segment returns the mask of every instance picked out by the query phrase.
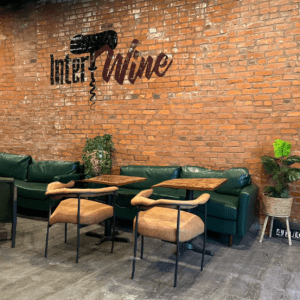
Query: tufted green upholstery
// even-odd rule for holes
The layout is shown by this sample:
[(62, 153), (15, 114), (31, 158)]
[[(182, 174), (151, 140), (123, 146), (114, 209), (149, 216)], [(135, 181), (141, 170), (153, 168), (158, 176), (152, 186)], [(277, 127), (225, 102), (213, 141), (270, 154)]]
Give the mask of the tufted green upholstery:
[[(11, 246), (13, 249), (15, 246), (16, 231), (17, 221), (17, 189), (14, 184), (14, 178), (4, 177), (0, 177), (0, 223), (12, 223), (11, 234), (12, 245)], [(0, 239), (3, 240), (7, 240), (5, 239)]]
[(178, 166), (136, 166), (133, 165), (121, 167), (120, 175), (124, 175), (131, 176), (146, 177), (147, 181), (136, 183), (130, 184), (123, 187), (131, 189), (140, 189), (138, 190), (149, 189), (153, 185), (163, 181), (175, 178), (178, 178), (180, 169)]
[(28, 181), (33, 182), (41, 182), (48, 183), (53, 182), (54, 177), (58, 175), (73, 174), (77, 172), (79, 166), (79, 162), (78, 161), (74, 162), (62, 161), (38, 161), (40, 162), (33, 161), (33, 163), (29, 165), (28, 176)]
[(238, 196), (244, 187), (248, 186), (251, 182), (251, 178), (249, 172), (246, 168), (232, 168), (226, 171), (212, 170), (200, 167), (190, 166), (184, 166), (181, 171), (180, 178), (227, 178), (228, 180), (220, 187), (215, 191), (221, 194), (225, 194), (234, 196)]
[(32, 159), (31, 156), (27, 155), (20, 155), (5, 153), (0, 153), (0, 176), (5, 177), (11, 177), (16, 179), (27, 180), (28, 168), (29, 164), (30, 164)]
[(14, 183), (18, 190), (17, 197), (18, 206), (32, 209), (48, 211), (50, 198), (45, 195), (47, 184), (54, 181), (58, 181), (66, 183), (72, 180), (78, 180), (84, 178), (83, 166), (77, 161), (73, 162), (61, 161), (41, 161), (37, 162), (28, 155), (20, 155), (5, 153), (0, 153), (0, 176), (7, 177), (11, 177), (15, 179)]
[[(171, 167), (139, 166), (127, 166), (121, 168), (121, 174), (125, 175), (146, 177), (149, 179), (146, 182), (120, 187), (116, 201), (118, 205), (123, 206), (123, 208), (116, 207), (116, 215), (120, 218), (132, 220), (136, 212), (130, 204), (130, 200), (143, 189), (147, 189), (159, 182), (173, 178), (228, 178), (227, 182), (214, 191), (194, 191), (194, 199), (204, 193), (210, 193), (210, 199), (207, 204), (207, 211), (208, 215), (207, 224), (207, 228), (213, 231), (235, 235), (244, 236), (255, 219), (254, 208), (258, 193), (258, 187), (251, 183), (251, 177), (247, 168), (232, 168), (225, 171), (213, 170), (196, 166)], [(158, 187), (154, 189), (151, 199), (185, 199), (186, 195), (186, 191), (181, 189), (175, 189)], [(191, 211), (199, 216), (203, 218), (203, 208), (201, 205)], [(163, 174), (158, 174), (161, 169)], [(172, 173), (167, 172), (172, 170), (174, 168)]]
[[(232, 196), (230, 195), (220, 194), (216, 192), (206, 191), (194, 191), (194, 199), (198, 197), (204, 193), (210, 194), (210, 199), (207, 204), (208, 215), (219, 218), (223, 218), (236, 221), (237, 217), (238, 197)], [(154, 199), (174, 199), (176, 200), (185, 199), (185, 194), (186, 194), (185, 190), (177, 189), (163, 188), (159, 187), (155, 188), (152, 197)], [(199, 205), (196, 209), (203, 212), (203, 206)]]
[(30, 199), (35, 199), (44, 200), (49, 198), (45, 195), (45, 193), (48, 184), (47, 183), (37, 182), (27, 182), (20, 180), (15, 180), (15, 184), (18, 188), (18, 196), (19, 196)]

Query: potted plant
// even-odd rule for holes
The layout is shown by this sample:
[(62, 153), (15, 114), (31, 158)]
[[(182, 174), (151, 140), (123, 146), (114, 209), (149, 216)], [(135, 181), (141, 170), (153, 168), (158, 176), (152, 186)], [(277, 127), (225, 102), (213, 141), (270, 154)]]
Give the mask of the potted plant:
[(263, 208), (266, 214), (272, 216), (290, 216), (293, 199), (289, 193), (289, 183), (294, 182), (300, 178), (300, 168), (291, 168), (290, 166), (295, 163), (300, 163), (300, 156), (294, 155), (290, 155), (291, 149), (291, 143), (278, 139), (273, 143), (274, 151), (274, 157), (266, 156), (262, 156), (261, 159), (264, 169), (267, 174), (271, 175), (272, 180), (274, 185), (264, 187)]
[(111, 171), (112, 163), (112, 159), (111, 157), (114, 150), (114, 145), (112, 141), (112, 135), (106, 134), (102, 136), (97, 136), (93, 139), (87, 138), (86, 143), (83, 149), (83, 153), (82, 157), (85, 167), (85, 173), (88, 178), (100, 175), (101, 174), (109, 174)]

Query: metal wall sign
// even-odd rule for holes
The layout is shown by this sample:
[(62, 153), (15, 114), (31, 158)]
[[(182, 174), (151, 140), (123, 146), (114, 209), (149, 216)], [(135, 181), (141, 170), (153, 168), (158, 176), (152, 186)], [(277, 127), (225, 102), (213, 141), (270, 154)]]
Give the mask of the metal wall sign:
[[(274, 237), (281, 237), (288, 238), (288, 233), (287, 231), (285, 222), (284, 222), (280, 219), (274, 219), (272, 235)], [(295, 240), (300, 240), (300, 230), (299, 225), (298, 225), (291, 223), (290, 226), (291, 234), (291, 238)]]
[[(51, 71), (50, 79), (51, 85), (58, 84), (69, 84), (73, 83), (84, 82), (86, 69), (90, 70), (90, 85), (92, 88), (90, 91), (91, 96), (90, 101), (96, 103), (94, 99), (95, 95), (94, 91), (96, 87), (94, 73), (97, 69), (96, 64), (96, 60), (101, 54), (106, 53), (106, 58), (102, 74), (102, 79), (108, 83), (113, 73), (116, 81), (121, 85), (123, 85), (128, 69), (128, 81), (133, 85), (137, 78), (142, 78), (143, 74), (149, 80), (154, 73), (159, 77), (164, 76), (172, 64), (173, 60), (169, 60), (168, 54), (160, 53), (155, 60), (150, 55), (146, 59), (140, 56), (140, 52), (136, 48), (140, 42), (136, 39), (133, 40), (125, 58), (119, 52), (115, 57), (114, 51), (118, 43), (118, 37), (116, 32), (112, 30), (106, 31), (90, 35), (77, 35), (72, 38), (70, 42), (70, 52), (74, 54), (90, 54), (87, 56), (83, 56), (78, 58), (70, 59), (68, 53), (64, 59), (55, 59), (53, 54), (50, 55)], [(89, 66), (85, 65), (89, 59)], [(140, 58), (139, 65), (137, 60)]]

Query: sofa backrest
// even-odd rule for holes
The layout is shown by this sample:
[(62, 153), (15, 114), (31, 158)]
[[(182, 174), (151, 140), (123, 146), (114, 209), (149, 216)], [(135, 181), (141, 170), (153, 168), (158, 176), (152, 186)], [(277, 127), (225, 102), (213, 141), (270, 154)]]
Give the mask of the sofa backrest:
[(221, 186), (214, 191), (221, 194), (225, 194), (234, 196), (238, 196), (242, 189), (247, 186), (251, 184), (251, 177), (247, 168), (232, 168), (225, 171), (213, 170), (201, 167), (191, 166), (185, 166), (181, 168), (180, 178), (227, 178), (228, 180)]
[(52, 182), (54, 177), (60, 175), (74, 174), (78, 172), (80, 163), (79, 162), (79, 161), (72, 162), (66, 161), (39, 161), (37, 162), (33, 160), (32, 164), (29, 166), (28, 177), (28, 181), (33, 182), (41, 182), (48, 183)]
[(130, 184), (123, 187), (134, 189), (142, 190), (151, 188), (151, 186), (161, 182), (167, 180), (179, 177), (180, 167), (176, 166), (146, 166), (134, 165), (125, 166), (121, 167), (120, 174), (128, 176), (146, 177), (147, 181), (136, 183)]
[(29, 164), (30, 164), (32, 160), (31, 156), (27, 155), (19, 155), (7, 153), (0, 153), (0, 176), (5, 177), (11, 177), (17, 179), (23, 180), (27, 180), (28, 170)]

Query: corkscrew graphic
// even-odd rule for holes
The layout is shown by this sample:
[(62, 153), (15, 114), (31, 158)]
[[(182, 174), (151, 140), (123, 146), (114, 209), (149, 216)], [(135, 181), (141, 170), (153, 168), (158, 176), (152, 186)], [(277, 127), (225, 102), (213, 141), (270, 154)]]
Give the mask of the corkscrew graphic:
[(97, 69), (96, 64), (96, 51), (107, 45), (109, 48), (114, 49), (116, 48), (118, 41), (118, 37), (116, 32), (112, 30), (106, 31), (90, 35), (77, 35), (72, 38), (70, 44), (70, 52), (74, 54), (90, 53), (90, 65), (89, 69), (91, 72), (91, 77), (90, 88), (91, 86), (90, 95), (91, 93), (90, 101), (92, 102), (91, 107), (95, 104), (96, 100), (95, 101), (96, 93), (93, 91), (96, 89), (94, 73)]

